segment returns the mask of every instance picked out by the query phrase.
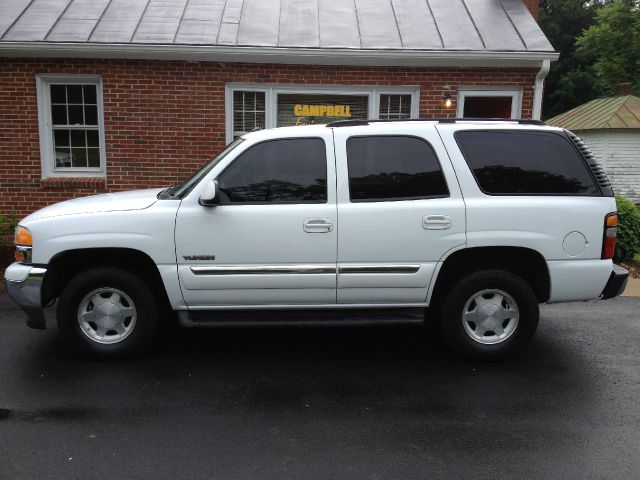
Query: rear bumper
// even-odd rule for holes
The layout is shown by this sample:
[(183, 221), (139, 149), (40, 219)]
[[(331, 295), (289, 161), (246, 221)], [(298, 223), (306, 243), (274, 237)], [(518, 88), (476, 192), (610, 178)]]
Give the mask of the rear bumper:
[(601, 298), (604, 299), (608, 299), (613, 298), (622, 294), (626, 287), (629, 273), (626, 269), (614, 264), (613, 266), (613, 270), (610, 275), (609, 279), (602, 293)]
[(45, 329), (45, 321), (43, 313), (42, 300), (42, 288), (43, 282), (47, 269), (18, 263), (14, 263), (5, 270), (5, 279), (7, 291), (12, 299), (24, 310), (27, 315), (27, 325), (33, 328), (41, 329)]
[(552, 303), (593, 300), (601, 297), (603, 289), (609, 280), (614, 263), (610, 260), (588, 259), (586, 260), (564, 260), (547, 262), (551, 284), (551, 291), (548, 303)]

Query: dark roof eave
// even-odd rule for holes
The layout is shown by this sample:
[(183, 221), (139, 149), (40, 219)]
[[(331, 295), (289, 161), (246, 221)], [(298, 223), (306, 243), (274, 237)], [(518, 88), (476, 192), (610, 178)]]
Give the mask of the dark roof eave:
[(276, 47), (246, 46), (134, 44), (28, 42), (0, 41), (0, 57), (77, 58), (99, 58), (200, 61), (244, 63), (261, 63), (376, 66), (404, 66), (417, 67), (440, 66), (465, 67), (537, 67), (545, 60), (557, 60), (559, 53), (551, 51), (496, 51), (381, 49), (360, 49)]

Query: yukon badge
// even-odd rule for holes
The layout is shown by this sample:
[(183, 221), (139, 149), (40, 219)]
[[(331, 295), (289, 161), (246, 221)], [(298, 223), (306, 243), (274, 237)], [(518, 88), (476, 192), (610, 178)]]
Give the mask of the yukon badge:
[(183, 260), (190, 261), (210, 261), (215, 260), (215, 255), (186, 255), (182, 257), (185, 259)]

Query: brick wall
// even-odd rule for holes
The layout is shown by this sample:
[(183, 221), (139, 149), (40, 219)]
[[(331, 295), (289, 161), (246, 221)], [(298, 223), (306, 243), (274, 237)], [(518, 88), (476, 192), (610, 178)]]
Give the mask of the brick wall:
[[(225, 145), (225, 110), (224, 85), (230, 82), (336, 85), (420, 85), (420, 117), (451, 116), (455, 110), (443, 111), (441, 105), (445, 85), (450, 85), (455, 99), (456, 85), (523, 86), (523, 117), (531, 117), (535, 69), (483, 69), (302, 66), (231, 64), (222, 65), (215, 63), (107, 60), (64, 60), (0, 59), (0, 213), (17, 211), (21, 217), (44, 206), (64, 199), (109, 191), (165, 186), (183, 180)], [(35, 77), (37, 73), (101, 74), (103, 82), (107, 167), (107, 182), (92, 180), (42, 180), (40, 159)]]

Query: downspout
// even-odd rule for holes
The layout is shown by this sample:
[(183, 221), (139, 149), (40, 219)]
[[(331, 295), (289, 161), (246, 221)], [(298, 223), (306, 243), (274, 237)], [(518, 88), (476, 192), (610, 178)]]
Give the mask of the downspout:
[(542, 61), (541, 67), (535, 79), (533, 100), (532, 115), (532, 119), (537, 120), (541, 120), (542, 102), (544, 81), (550, 69), (550, 59), (546, 59)]

